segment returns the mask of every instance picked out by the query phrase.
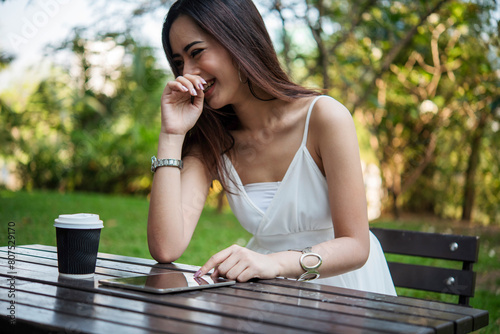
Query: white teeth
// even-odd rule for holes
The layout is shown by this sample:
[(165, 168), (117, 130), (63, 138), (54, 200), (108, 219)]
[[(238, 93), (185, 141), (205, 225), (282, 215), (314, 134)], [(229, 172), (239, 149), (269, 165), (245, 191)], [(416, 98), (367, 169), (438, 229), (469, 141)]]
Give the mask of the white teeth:
[(213, 80), (212, 82), (207, 84), (205, 90), (204, 88), (204, 93), (205, 93), (213, 86), (214, 82)]

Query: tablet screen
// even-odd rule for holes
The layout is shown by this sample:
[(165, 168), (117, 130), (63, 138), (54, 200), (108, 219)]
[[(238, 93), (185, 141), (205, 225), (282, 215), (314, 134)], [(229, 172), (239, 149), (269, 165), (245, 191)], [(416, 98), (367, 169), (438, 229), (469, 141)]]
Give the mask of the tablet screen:
[(167, 293), (184, 291), (189, 290), (202, 289), (215, 287), (232, 285), (236, 282), (220, 278), (213, 280), (210, 276), (206, 275), (202, 277), (195, 278), (193, 273), (175, 272), (169, 272), (167, 273), (149, 275), (145, 275), (130, 277), (118, 278), (99, 280), (100, 284), (149, 292), (156, 293)]

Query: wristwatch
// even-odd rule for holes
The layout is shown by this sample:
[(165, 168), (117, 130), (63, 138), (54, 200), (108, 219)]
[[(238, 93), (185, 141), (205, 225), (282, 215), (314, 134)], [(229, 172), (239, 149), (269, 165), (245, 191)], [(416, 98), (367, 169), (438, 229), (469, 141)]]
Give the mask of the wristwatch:
[(151, 171), (154, 173), (158, 167), (177, 167), (180, 169), (184, 168), (183, 167), (183, 161), (178, 159), (157, 159), (154, 155), (151, 159)]
[[(297, 251), (302, 253), (299, 262), (301, 266), (305, 271), (296, 281), (308, 281), (316, 279), (320, 277), (318, 269), (322, 263), (322, 258), (319, 254), (312, 252), (312, 247), (307, 247), (302, 250), (296, 250), (290, 249), (290, 251)], [(309, 266), (304, 263), (304, 259), (308, 257), (316, 257), (318, 261), (315, 265)]]

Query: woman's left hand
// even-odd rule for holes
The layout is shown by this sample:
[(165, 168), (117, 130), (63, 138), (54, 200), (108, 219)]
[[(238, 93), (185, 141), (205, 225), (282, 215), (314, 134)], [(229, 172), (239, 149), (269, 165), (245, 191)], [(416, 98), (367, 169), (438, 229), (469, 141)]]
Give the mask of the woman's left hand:
[(237, 245), (233, 245), (213, 255), (200, 269), (195, 275), (197, 277), (204, 275), (212, 269), (215, 268), (211, 278), (223, 277), (241, 282), (245, 282), (253, 278), (271, 279), (279, 276), (279, 265), (271, 256), (258, 253)]

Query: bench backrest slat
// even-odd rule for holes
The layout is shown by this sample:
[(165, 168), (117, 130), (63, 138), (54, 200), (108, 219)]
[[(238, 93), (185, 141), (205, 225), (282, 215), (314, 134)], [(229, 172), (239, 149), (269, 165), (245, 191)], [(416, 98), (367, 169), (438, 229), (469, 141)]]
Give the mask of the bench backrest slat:
[[(395, 262), (388, 262), (389, 268), (395, 285), (401, 287), (457, 295), (463, 295), (469, 297), (474, 296), (475, 277), (475, 273), (471, 271), (466, 271), (447, 268), (415, 265)], [(454, 279), (450, 281), (451, 277)]]
[(411, 256), (458, 261), (462, 262), (462, 270), (395, 262), (388, 262), (389, 267), (395, 286), (420, 290), (450, 294), (459, 296), (459, 304), (469, 305), (469, 298), (474, 296), (475, 284), (475, 274), (473, 270), (473, 264), (477, 262), (479, 250), (479, 238), (475, 236), (468, 236), (411, 231), (376, 228), (370, 228), (380, 241), (384, 253), (388, 253)]
[(478, 237), (474, 236), (468, 236), (411, 231), (372, 228), (371, 230), (377, 237), (383, 246), (384, 252), (396, 254), (436, 258), (450, 260), (472, 262), (477, 262), (478, 256)]

